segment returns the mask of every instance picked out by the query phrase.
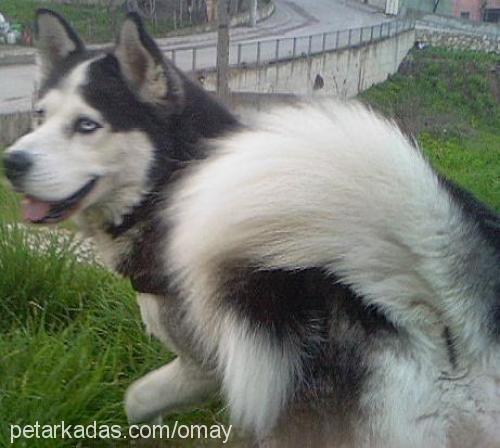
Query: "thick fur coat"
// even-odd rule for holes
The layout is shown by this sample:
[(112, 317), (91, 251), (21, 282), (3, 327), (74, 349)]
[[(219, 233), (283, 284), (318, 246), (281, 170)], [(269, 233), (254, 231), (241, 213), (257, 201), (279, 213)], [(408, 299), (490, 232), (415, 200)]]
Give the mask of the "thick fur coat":
[(130, 422), (143, 422), (199, 402), (219, 390), (228, 404), (230, 419), (262, 445), (342, 447), (500, 447), (500, 218), (468, 193), (436, 174), (418, 148), (395, 125), (357, 103), (331, 102), (282, 107), (259, 115), (252, 124), (244, 128), (233, 115), (165, 59), (134, 14), (125, 21), (115, 49), (103, 54), (89, 53), (73, 30), (56, 13), (40, 9), (37, 18), (41, 66), (41, 86), (36, 115), (37, 127), (6, 151), (6, 173), (16, 189), (26, 195), (25, 217), (34, 222), (56, 222), (73, 215), (83, 230), (93, 237), (109, 265), (133, 282), (147, 329), (178, 354), (178, 359), (134, 382), (124, 401)]

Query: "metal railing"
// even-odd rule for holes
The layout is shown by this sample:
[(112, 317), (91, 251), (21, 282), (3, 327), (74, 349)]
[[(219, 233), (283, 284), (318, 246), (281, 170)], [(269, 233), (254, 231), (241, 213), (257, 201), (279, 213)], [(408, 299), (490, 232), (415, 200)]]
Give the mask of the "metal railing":
[[(327, 52), (363, 45), (390, 37), (415, 28), (415, 21), (393, 20), (370, 26), (347, 29), (324, 33), (296, 37), (272, 39), (241, 43), (232, 43), (230, 47), (229, 62), (231, 67), (260, 66), (280, 61), (309, 57)], [(192, 72), (211, 69), (215, 67), (216, 55), (216, 47), (207, 45), (194, 48), (163, 49), (167, 56), (178, 66), (183, 70)]]

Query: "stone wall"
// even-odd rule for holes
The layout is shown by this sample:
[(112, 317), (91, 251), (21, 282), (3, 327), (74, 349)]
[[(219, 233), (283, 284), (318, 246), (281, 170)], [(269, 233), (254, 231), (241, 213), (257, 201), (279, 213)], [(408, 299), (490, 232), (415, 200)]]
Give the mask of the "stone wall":
[(470, 50), (488, 52), (492, 52), (500, 54), (500, 37), (495, 38), (494, 36), (487, 34), (482, 35), (472, 34), (466, 34), (459, 32), (430, 29), (416, 29), (416, 41), (433, 46), (462, 50)]
[(480, 34), (485, 34), (500, 35), (500, 25), (491, 23), (481, 22), (474, 22), (470, 20), (461, 19), (456, 17), (447, 16), (438, 14), (419, 14), (417, 18), (419, 24), (427, 24), (434, 28), (454, 30), (460, 31), (465, 33)]
[[(333, 95), (344, 98), (352, 97), (374, 85), (384, 81), (390, 75), (396, 72), (401, 62), (408, 52), (414, 46), (415, 38), (415, 30), (406, 30), (397, 35), (358, 45), (295, 59), (284, 60), (259, 66), (240, 67), (231, 69), (230, 78), (230, 88), (234, 92), (280, 93), (292, 93), (298, 95), (310, 95), (314, 91), (316, 95)], [(205, 75), (205, 86), (211, 90), (215, 90), (216, 77), (214, 71)], [(319, 76), (322, 82), (316, 82)]]

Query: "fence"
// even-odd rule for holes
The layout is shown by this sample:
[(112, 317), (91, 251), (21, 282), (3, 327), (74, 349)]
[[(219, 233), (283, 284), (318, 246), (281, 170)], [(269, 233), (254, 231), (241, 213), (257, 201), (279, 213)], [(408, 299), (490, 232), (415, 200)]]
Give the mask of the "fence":
[[(383, 45), (391, 42), (389, 38), (414, 28), (415, 23), (408, 21), (391, 21), (368, 27), (357, 28), (299, 37), (283, 38), (243, 43), (233, 43), (230, 48), (230, 66), (238, 72), (257, 71), (275, 68), (273, 79), (278, 85), (289, 77), (291, 86), (293, 77), (298, 78), (298, 83), (304, 87), (308, 82), (309, 74), (305, 75), (303, 81), (300, 77), (300, 66), (311, 63), (315, 68), (318, 57), (324, 61), (337, 54), (342, 59), (341, 50), (352, 48), (354, 53), (357, 47), (361, 51), (367, 44), (379, 42)], [(180, 68), (186, 71), (200, 72), (205, 74), (207, 87), (212, 87), (216, 57), (216, 48), (207, 46), (201, 48), (163, 49)], [(382, 73), (370, 75), (368, 67), (363, 75), (367, 83), (380, 81), (396, 68), (406, 48), (403, 42), (398, 52), (381, 50), (370, 57), (374, 60), (370, 64)], [(7, 145), (30, 127), (30, 113), (0, 115), (0, 146)], [(358, 80), (359, 76), (355, 63), (351, 61), (352, 68), (346, 61), (334, 63), (336, 70), (345, 69), (346, 73), (342, 75), (337, 73), (335, 77), (350, 79), (347, 83), (340, 82), (345, 91), (335, 93), (344, 97), (362, 88)], [(258, 73), (255, 83), (249, 82), (247, 86), (236, 85), (234, 91), (260, 92), (264, 89), (267, 76)], [(296, 67), (292, 76), (286, 68), (278, 69), (278, 65), (290, 65)], [(301, 93), (294, 87), (283, 91), (288, 92)], [(325, 78), (325, 91), (329, 91), (329, 80)], [(315, 70), (307, 69), (311, 73)], [(281, 89), (276, 88), (276, 93)]]
[[(230, 44), (229, 65), (234, 68), (243, 68), (249, 66), (260, 66), (279, 61), (311, 56), (342, 49), (359, 46), (391, 37), (416, 27), (414, 21), (394, 20), (371, 26), (355, 28), (305, 36), (254, 41), (254, 42), (236, 43)], [(171, 60), (183, 70), (196, 72), (215, 68), (216, 54), (216, 48), (208, 45), (195, 48), (190, 47), (170, 49), (164, 46), (162, 49)]]

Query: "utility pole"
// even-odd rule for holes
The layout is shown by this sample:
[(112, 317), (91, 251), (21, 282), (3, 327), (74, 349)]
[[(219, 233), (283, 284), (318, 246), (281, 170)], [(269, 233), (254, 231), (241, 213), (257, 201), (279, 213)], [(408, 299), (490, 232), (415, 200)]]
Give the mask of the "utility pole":
[(249, 11), (249, 26), (251, 27), (255, 27), (257, 22), (257, 6), (258, 0), (250, 0)]
[(217, 54), (217, 93), (223, 100), (227, 100), (229, 96), (229, 23), (228, 4), (229, 0), (218, 0), (218, 7), (217, 11), (218, 17), (218, 31)]

